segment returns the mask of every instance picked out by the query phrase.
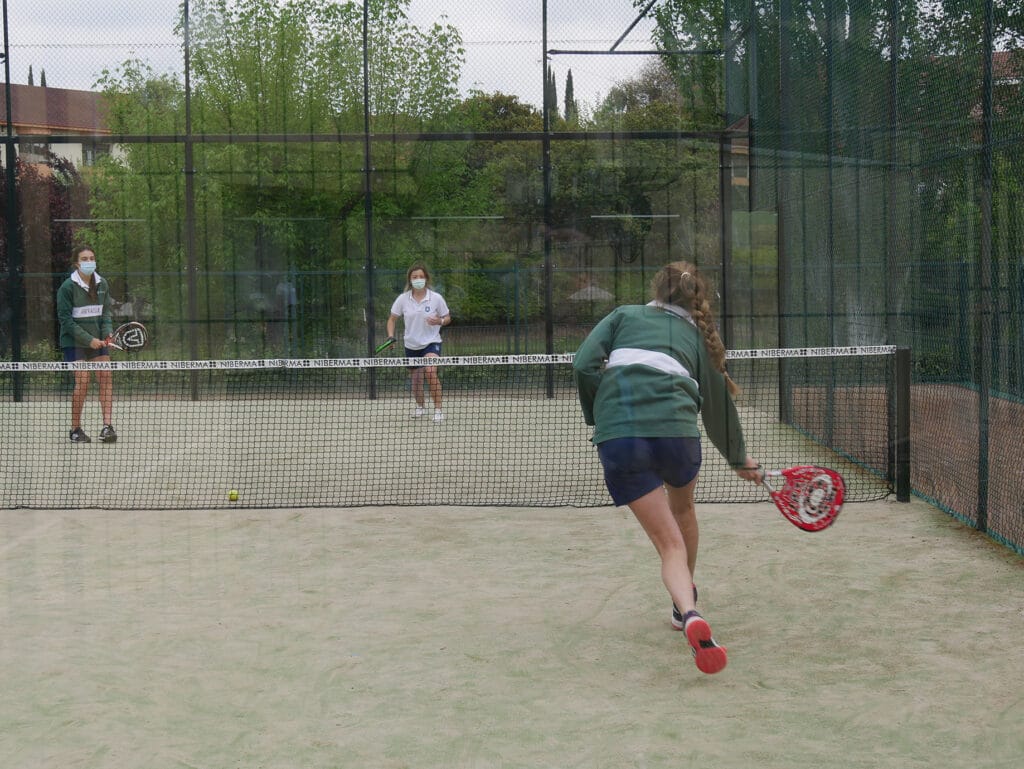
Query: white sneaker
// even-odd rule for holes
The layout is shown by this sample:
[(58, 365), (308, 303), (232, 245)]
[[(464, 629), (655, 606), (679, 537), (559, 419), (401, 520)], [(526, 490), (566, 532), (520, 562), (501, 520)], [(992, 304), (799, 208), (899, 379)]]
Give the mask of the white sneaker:
[(423, 416), (425, 412), (424, 408), (417, 406), (414, 410), (412, 416), (414, 418), (419, 418)]
[(444, 414), (440, 409), (436, 409), (434, 413), (433, 420), (436, 423), (442, 422), (444, 419)]

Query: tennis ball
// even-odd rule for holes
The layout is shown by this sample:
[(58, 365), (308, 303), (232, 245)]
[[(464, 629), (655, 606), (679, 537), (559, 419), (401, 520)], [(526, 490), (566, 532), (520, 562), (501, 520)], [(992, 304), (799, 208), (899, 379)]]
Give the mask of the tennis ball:
[(239, 495), (237, 490), (231, 489), (228, 494), (229, 501), (234, 502), (238, 500)]

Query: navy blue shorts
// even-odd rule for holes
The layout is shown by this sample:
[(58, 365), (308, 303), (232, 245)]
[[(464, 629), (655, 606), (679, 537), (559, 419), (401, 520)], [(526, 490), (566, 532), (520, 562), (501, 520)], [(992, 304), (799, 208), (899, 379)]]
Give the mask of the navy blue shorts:
[(441, 343), (429, 343), (426, 347), (419, 349), (404, 348), (405, 350), (405, 356), (410, 358), (423, 357), (431, 353), (441, 356)]
[(64, 362), (87, 361), (100, 357), (109, 355), (109, 351), (107, 347), (103, 347), (97, 350), (86, 347), (77, 347), (71, 346), (62, 348)]
[(685, 486), (698, 476), (702, 459), (700, 438), (644, 438), (628, 437), (609, 440), (598, 444), (598, 453), (604, 469), (605, 482), (615, 505), (627, 505), (665, 484), (675, 487)]

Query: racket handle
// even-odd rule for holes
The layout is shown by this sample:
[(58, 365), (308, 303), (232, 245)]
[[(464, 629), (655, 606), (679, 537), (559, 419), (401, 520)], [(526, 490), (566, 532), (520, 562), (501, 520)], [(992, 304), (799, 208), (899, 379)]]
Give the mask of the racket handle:
[(733, 466), (733, 472), (739, 472), (749, 470), (757, 471), (758, 476), (757, 483), (766, 485), (765, 480), (766, 476), (772, 472), (765, 469), (760, 463), (752, 467), (738, 466), (740, 467)]
[(774, 479), (781, 478), (784, 474), (778, 470), (771, 470), (763, 468), (759, 466), (760, 480), (760, 484), (764, 486), (770, 492), (774, 492), (775, 488), (771, 484), (768, 479), (770, 478)]

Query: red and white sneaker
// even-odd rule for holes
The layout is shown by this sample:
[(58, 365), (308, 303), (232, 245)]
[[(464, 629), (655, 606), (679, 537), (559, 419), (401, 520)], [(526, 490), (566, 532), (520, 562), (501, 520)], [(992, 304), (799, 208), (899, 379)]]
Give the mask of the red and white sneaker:
[(684, 615), (684, 629), (694, 657), (696, 665), (700, 671), (706, 674), (715, 674), (726, 668), (727, 658), (726, 648), (719, 645), (713, 639), (710, 626), (702, 616), (694, 610)]

